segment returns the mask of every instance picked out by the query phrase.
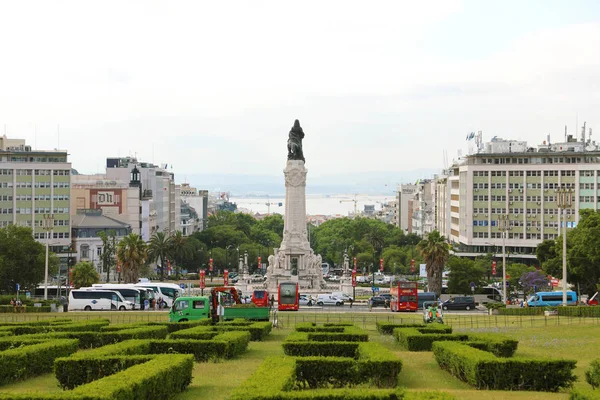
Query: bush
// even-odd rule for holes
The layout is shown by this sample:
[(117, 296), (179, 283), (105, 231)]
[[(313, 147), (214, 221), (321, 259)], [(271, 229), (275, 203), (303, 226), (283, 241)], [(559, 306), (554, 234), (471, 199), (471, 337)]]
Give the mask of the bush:
[(523, 308), (502, 308), (498, 309), (499, 315), (523, 316), (536, 315), (544, 315), (545, 308), (541, 307), (525, 307)]
[(286, 355), (298, 357), (320, 356), (325, 357), (343, 357), (358, 358), (358, 352), (359, 342), (315, 342), (287, 341), (283, 343), (284, 352)]
[(200, 326), (192, 328), (177, 331), (170, 334), (169, 337), (171, 339), (188, 339), (205, 340), (209, 340), (218, 334), (212, 327), (206, 326)]
[(571, 400), (600, 400), (600, 391), (596, 390), (588, 389), (575, 389), (571, 391), (569, 398)]
[(241, 354), (247, 350), (248, 345), (251, 340), (251, 333), (247, 332), (226, 332), (218, 335), (213, 338), (213, 341), (218, 342), (223, 342), (227, 343), (227, 348), (225, 352), (225, 358), (232, 358), (237, 356)]
[(558, 307), (558, 316), (579, 317), (600, 318), (600, 307), (596, 306), (570, 306), (566, 307)]
[(78, 342), (75, 340), (54, 340), (28, 345), (22, 343), (19, 347), (3, 351), (0, 356), (0, 386), (5, 384), (35, 376), (52, 371), (54, 360), (60, 357), (64, 357), (77, 352)]
[[(403, 389), (372, 389), (368, 388), (336, 389), (314, 389), (309, 391), (295, 390), (297, 375), (297, 364), (300, 359), (280, 357), (269, 357), (260, 365), (254, 374), (234, 390), (229, 399), (234, 400), (247, 400), (286, 399), (293, 400), (297, 399), (328, 400), (423, 400), (451, 400), (455, 398), (447, 393), (431, 392), (408, 392)], [(307, 360), (301, 370), (310, 374), (310, 361)], [(333, 373), (339, 377), (344, 376), (347, 372), (337, 371)], [(340, 369), (343, 369), (344, 364), (339, 364)], [(315, 364), (316, 369), (322, 367)]]
[(308, 332), (308, 341), (322, 341), (329, 342), (333, 341), (354, 342), (364, 342), (368, 341), (368, 334), (362, 330), (353, 326), (344, 326), (344, 331), (340, 333), (336, 332)]
[(0, 313), (22, 313), (20, 312), (29, 313), (47, 313), (51, 312), (51, 306), (34, 307), (33, 305), (29, 306), (25, 305), (17, 308), (13, 306), (7, 305), (0, 305)]
[(141, 327), (121, 330), (119, 331), (97, 332), (51, 332), (43, 334), (27, 335), (26, 338), (59, 338), (78, 339), (80, 348), (93, 348), (124, 341), (132, 339), (164, 339), (167, 335), (167, 328), (162, 326), (139, 326)]
[(421, 323), (404, 323), (406, 324), (398, 323), (394, 323), (379, 321), (377, 321), (376, 325), (379, 333), (383, 334), (392, 335), (394, 329), (399, 328), (420, 328), (428, 326)]
[(270, 333), (272, 329), (272, 323), (268, 321), (263, 322), (254, 322), (248, 325), (239, 325), (241, 324), (230, 325), (218, 324), (213, 327), (214, 330), (218, 332), (239, 331), (246, 331), (250, 332), (251, 336), (251, 341), (261, 341), (265, 339)]
[(345, 326), (334, 325), (330, 325), (316, 326), (315, 323), (308, 322), (306, 323), (299, 323), (295, 325), (295, 330), (299, 332), (336, 332), (340, 333), (344, 332)]
[(600, 388), (600, 359), (596, 359), (591, 362), (589, 369), (585, 371), (586, 381), (595, 389)]
[(490, 310), (497, 310), (502, 308), (506, 308), (506, 304), (502, 303), (492, 302), (485, 304), (486, 309)]
[(430, 351), (434, 342), (439, 341), (463, 341), (468, 339), (468, 335), (464, 334), (448, 334), (443, 332), (437, 333), (421, 333), (418, 328), (396, 328), (393, 332), (395, 339), (400, 345), (400, 346), (409, 351)]
[(16, 335), (23, 335), (38, 334), (56, 332), (78, 332), (83, 331), (87, 332), (98, 331), (103, 327), (109, 324), (109, 321), (105, 319), (99, 319), (95, 320), (67, 323), (43, 324), (30, 324), (10, 325), (6, 327), (3, 327), (3, 330), (9, 331)]
[(469, 334), (467, 342), (465, 344), (478, 349), (490, 352), (499, 357), (503, 357), (507, 358), (513, 356), (517, 349), (518, 341), (510, 338), (495, 334)]
[(434, 355), (440, 368), (447, 370), (453, 375), (479, 389), (508, 390), (524, 390), (556, 392), (562, 388), (569, 388), (576, 379), (572, 371), (575, 367), (576, 360), (564, 360), (499, 358), (488, 352), (473, 348), (461, 343), (451, 342), (434, 342), (433, 347)]

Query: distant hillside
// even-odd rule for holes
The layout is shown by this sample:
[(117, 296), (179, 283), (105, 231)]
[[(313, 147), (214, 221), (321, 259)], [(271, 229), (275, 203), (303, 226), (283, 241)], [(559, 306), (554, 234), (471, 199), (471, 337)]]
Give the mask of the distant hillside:
[[(434, 174), (440, 174), (439, 169), (417, 169), (417, 170), (393, 172), (369, 172), (354, 174), (346, 174), (322, 176), (309, 176), (307, 187), (307, 194), (342, 194), (353, 193), (376, 194), (388, 194), (395, 191), (397, 185), (401, 183), (414, 183), (417, 179), (432, 178)], [(275, 176), (261, 175), (225, 174), (208, 175), (202, 174), (185, 175), (188, 182), (193, 186), (199, 189), (206, 189), (210, 191), (226, 191), (236, 196), (254, 195), (258, 196), (271, 195), (283, 195), (285, 191), (283, 175)]]

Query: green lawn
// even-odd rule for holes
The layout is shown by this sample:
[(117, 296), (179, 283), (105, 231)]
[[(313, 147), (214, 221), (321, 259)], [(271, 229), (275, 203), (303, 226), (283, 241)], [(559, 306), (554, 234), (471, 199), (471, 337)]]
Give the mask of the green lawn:
[[(190, 399), (227, 399), (231, 391), (252, 374), (267, 355), (283, 355), (281, 343), (297, 322), (310, 321), (319, 323), (349, 321), (366, 330), (370, 335), (370, 340), (382, 343), (402, 359), (404, 366), (399, 378), (400, 385), (412, 390), (439, 390), (452, 393), (459, 399), (526, 399), (530, 400), (545, 399), (568, 399), (567, 393), (510, 392), (475, 390), (439, 368), (431, 352), (407, 352), (400, 349), (391, 336), (379, 335), (374, 324), (377, 320), (404, 321), (420, 321), (420, 315), (409, 315), (386, 313), (339, 314), (332, 311), (325, 313), (280, 313), (279, 320), (284, 327), (275, 329), (265, 342), (251, 342), (247, 352), (236, 360), (195, 364), (193, 380), (187, 391), (177, 396), (177, 400)], [(537, 357), (570, 358), (578, 361), (575, 372), (578, 377), (575, 387), (589, 387), (584, 378), (584, 372), (592, 360), (600, 357), (600, 322), (594, 319), (579, 319), (532, 317), (502, 317), (478, 315), (447, 317), (447, 321), (458, 332), (496, 332), (519, 340), (519, 347), (515, 357)], [(166, 321), (166, 313), (141, 312), (137, 313), (79, 313), (59, 314), (58, 317), (69, 317), (77, 315), (78, 319), (108, 318), (114, 323), (123, 323), (152, 320)], [(1, 392), (20, 392), (32, 390), (53, 391), (60, 390), (52, 373), (39, 377), (0, 388)], [(22, 318), (34, 319), (43, 317), (22, 314)]]

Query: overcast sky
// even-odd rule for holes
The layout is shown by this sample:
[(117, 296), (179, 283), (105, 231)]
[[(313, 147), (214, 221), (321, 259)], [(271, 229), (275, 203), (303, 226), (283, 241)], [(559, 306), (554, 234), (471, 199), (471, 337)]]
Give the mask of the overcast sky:
[(141, 160), (172, 165), (179, 182), (185, 174), (238, 173), (280, 175), (285, 165), (287, 134), (297, 117), (305, 130), (304, 151), (311, 174), (320, 175), (366, 171), (398, 171), (417, 168), (443, 167), (443, 151), (447, 149), (449, 161), (465, 146), (468, 132), (482, 130), (485, 142), (495, 135), (539, 144), (550, 133), (555, 141), (562, 139), (565, 125), (574, 132), (576, 121), (600, 130), (600, 1), (507, 1), (255, 1), (137, 1), (8, 1), (0, 1), (0, 124), (5, 124), (9, 138), (24, 138), (39, 149), (67, 148), (74, 168), (83, 173), (102, 172), (108, 156), (137, 155)]

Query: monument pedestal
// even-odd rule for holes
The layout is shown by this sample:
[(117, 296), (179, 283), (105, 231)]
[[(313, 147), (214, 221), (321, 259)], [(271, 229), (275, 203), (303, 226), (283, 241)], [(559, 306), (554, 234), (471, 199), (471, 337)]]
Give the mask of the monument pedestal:
[(306, 195), (305, 191), (307, 170), (303, 160), (288, 160), (284, 171), (286, 191), (286, 200), (283, 238), (280, 248), (274, 249), (274, 255), (269, 256), (269, 265), (267, 269), (267, 286), (269, 291), (276, 292), (279, 282), (298, 282), (301, 291), (317, 291), (324, 287), (324, 282), (322, 272), (322, 259), (320, 255), (315, 255), (307, 239), (306, 210)]

